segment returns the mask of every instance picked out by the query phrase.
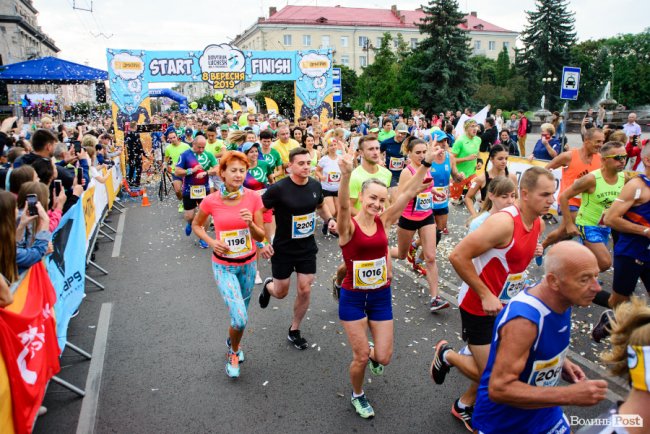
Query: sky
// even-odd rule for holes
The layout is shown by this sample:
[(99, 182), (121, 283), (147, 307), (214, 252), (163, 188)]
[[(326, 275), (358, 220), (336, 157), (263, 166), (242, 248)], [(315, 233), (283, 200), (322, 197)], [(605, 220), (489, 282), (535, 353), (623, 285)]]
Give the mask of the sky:
[[(122, 0), (33, 0), (34, 7), (39, 10), (38, 21), (44, 32), (50, 36), (61, 50), (59, 58), (89, 65), (106, 70), (106, 48), (158, 50), (175, 50), (202, 49), (209, 44), (230, 42), (235, 36), (254, 24), (260, 16), (268, 16), (269, 7), (274, 6), (280, 9), (286, 5), (334, 6), (340, 4), (349, 7), (388, 8), (395, 3), (400, 10), (414, 10), (424, 2), (409, 0), (391, 0), (383, 2), (375, 0), (250, 0), (238, 0), (234, 9), (230, 1), (218, 0), (158, 0), (154, 1)], [(579, 41), (609, 37), (622, 33), (639, 33), (647, 27), (650, 14), (650, 1), (616, 0), (615, 7), (611, 1), (599, 0), (569, 0), (570, 9), (575, 12), (575, 26)], [(459, 0), (460, 9), (464, 12), (476, 11), (479, 18), (509, 30), (522, 31), (527, 23), (526, 11), (535, 9), (535, 0)], [(89, 8), (92, 2), (93, 12), (73, 10), (73, 3), (79, 8)]]

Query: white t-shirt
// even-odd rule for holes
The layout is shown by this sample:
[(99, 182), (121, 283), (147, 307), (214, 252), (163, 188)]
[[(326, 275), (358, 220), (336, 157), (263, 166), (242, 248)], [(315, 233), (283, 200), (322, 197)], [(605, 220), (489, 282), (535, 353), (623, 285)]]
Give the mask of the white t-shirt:
[(327, 154), (318, 162), (318, 166), (322, 168), (325, 181), (321, 181), (322, 188), (327, 191), (334, 192), (338, 192), (341, 176), (341, 172), (336, 158), (332, 160)]

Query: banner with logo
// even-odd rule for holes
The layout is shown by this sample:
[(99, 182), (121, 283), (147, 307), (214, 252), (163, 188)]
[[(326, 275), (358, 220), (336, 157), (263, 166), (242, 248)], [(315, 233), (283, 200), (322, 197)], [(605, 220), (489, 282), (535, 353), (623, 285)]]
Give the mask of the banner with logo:
[(58, 345), (63, 353), (67, 340), (67, 330), (71, 316), (79, 307), (83, 299), (85, 291), (86, 261), (86, 255), (79, 254), (86, 251), (86, 222), (82, 202), (78, 202), (65, 213), (53, 234), (52, 241), (54, 252), (45, 259), (47, 270), (56, 293), (56, 302), (54, 306), (57, 320), (57, 331)]
[[(5, 401), (0, 406), (0, 422), (2, 422), (2, 432), (30, 433), (49, 379), (60, 371), (59, 358), (60, 352), (56, 337), (56, 327), (53, 308), (56, 300), (55, 292), (43, 263), (39, 262), (25, 272), (15, 288), (13, 303), (0, 310), (0, 354), (3, 360), (4, 369), (0, 367), (0, 393), (6, 395), (6, 391), (10, 391), (10, 404)], [(4, 424), (8, 419), (7, 410), (11, 410), (12, 424)]]

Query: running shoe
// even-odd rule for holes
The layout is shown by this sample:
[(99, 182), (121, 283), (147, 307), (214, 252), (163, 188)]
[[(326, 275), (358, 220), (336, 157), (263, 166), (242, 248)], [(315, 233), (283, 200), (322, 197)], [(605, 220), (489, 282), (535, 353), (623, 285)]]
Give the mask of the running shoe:
[(595, 342), (600, 343), (602, 339), (610, 336), (611, 330), (611, 323), (614, 318), (614, 313), (612, 309), (608, 309), (603, 311), (599, 319), (599, 320), (593, 328), (591, 334), (592, 338)]
[(450, 370), (450, 366), (445, 362), (443, 357), (445, 352), (452, 349), (446, 340), (440, 340), (436, 345), (434, 354), (434, 358), (431, 364), (430, 371), (431, 377), (436, 384), (443, 384), (445, 377)]
[(178, 208), (178, 212), (180, 213), (184, 212), (184, 207), (182, 202), (180, 202)]
[(267, 285), (273, 281), (272, 277), (269, 277), (264, 280), (262, 290), (259, 296), (258, 300), (261, 308), (264, 309), (268, 306), (271, 296), (267, 289)]
[(340, 294), (341, 286), (336, 283), (336, 274), (332, 279), (332, 295), (335, 300), (338, 301), (340, 297)]
[(238, 378), (240, 374), (239, 361), (238, 355), (230, 350), (228, 350), (227, 357), (226, 367), (225, 367), (227, 375), (231, 378)]
[(437, 297), (432, 298), (430, 302), (430, 312), (436, 312), (443, 309), (450, 307), (450, 303), (439, 296), (435, 296)]
[[(381, 364), (373, 360), (369, 357), (368, 362), (368, 364), (369, 368), (373, 375), (378, 376), (379, 376), (383, 375), (384, 371), (384, 365)], [(371, 340), (369, 343), (369, 348), (374, 348), (374, 344)]]
[(466, 406), (463, 410), (459, 405), (460, 398), (454, 402), (451, 411), (452, 415), (453, 415), (464, 423), (466, 428), (471, 432), (474, 432), (471, 422), (472, 417), (474, 409), (474, 406)]
[(407, 253), (407, 259), (411, 264), (415, 265), (416, 256), (417, 250), (417, 245), (415, 245), (412, 242)]
[(446, 226), (443, 230), (443, 234), (445, 235), (449, 235), (449, 231), (447, 227)]
[(427, 275), (427, 272), (423, 262), (416, 262), (413, 266), (413, 270), (420, 274), (420, 275), (425, 276)]
[(189, 223), (186, 223), (185, 232), (186, 236), (190, 236), (192, 232), (192, 230), (191, 223), (187, 222)]
[(259, 271), (256, 271), (255, 282), (256, 285), (259, 284), (263, 283), (263, 281), (260, 276)]
[(293, 344), (296, 349), (302, 350), (306, 349), (308, 346), (307, 340), (301, 336), (300, 330), (293, 330), (289, 329), (288, 336), (288, 340)]
[(351, 404), (355, 409), (357, 414), (363, 418), (367, 419), (376, 416), (372, 407), (369, 403), (364, 393), (363, 395), (355, 398), (352, 394), (351, 400)]
[(207, 249), (209, 247), (208, 243), (202, 240), (199, 240), (199, 246), (203, 249)]
[[(240, 346), (239, 350), (238, 350), (237, 354), (239, 361), (239, 363), (243, 363), (245, 360), (244, 352), (243, 351)], [(230, 338), (228, 337), (226, 341), (227, 347), (229, 351), (231, 351)]]

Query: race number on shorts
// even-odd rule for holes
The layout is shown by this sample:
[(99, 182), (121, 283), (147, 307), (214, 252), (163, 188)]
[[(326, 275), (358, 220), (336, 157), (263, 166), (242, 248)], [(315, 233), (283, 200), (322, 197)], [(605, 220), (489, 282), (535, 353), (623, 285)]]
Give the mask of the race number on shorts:
[(219, 238), (227, 245), (229, 250), (222, 256), (229, 258), (238, 258), (250, 255), (252, 248), (252, 244), (250, 231), (247, 227), (246, 229), (227, 231), (220, 231)]
[(292, 216), (292, 238), (295, 239), (305, 238), (313, 235), (315, 228), (315, 212), (303, 215), (296, 216)]
[(387, 284), (387, 265), (386, 258), (383, 257), (375, 260), (359, 261), (353, 261), (354, 289), (367, 290), (382, 288)]

